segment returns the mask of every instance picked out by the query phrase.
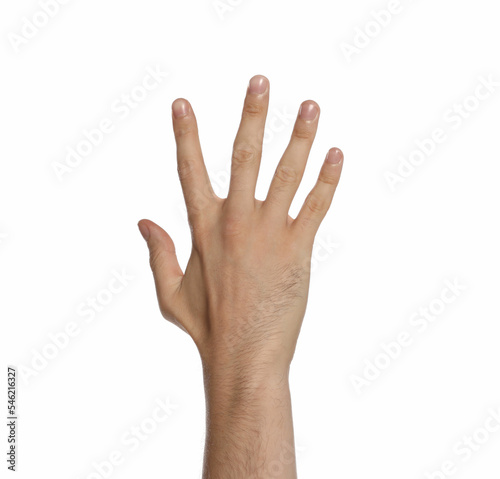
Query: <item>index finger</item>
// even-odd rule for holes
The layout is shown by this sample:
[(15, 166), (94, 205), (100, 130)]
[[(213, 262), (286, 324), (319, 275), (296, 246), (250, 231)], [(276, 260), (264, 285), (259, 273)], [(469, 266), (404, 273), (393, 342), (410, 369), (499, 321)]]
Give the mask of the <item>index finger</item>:
[(187, 100), (180, 98), (173, 102), (172, 109), (173, 128), (177, 147), (177, 156), (178, 172), (185, 200), (186, 205), (190, 219), (194, 219), (216, 196), (212, 188), (204, 162), (200, 144), (196, 119), (191, 106)]

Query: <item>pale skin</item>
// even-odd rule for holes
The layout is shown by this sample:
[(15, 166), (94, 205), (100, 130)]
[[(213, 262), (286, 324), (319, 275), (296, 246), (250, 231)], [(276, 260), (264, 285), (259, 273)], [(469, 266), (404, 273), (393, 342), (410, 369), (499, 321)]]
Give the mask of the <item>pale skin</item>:
[(310, 265), (314, 237), (330, 206), (341, 174), (344, 154), (337, 148), (330, 149), (320, 169), (318, 179), (295, 219), (289, 216), (289, 209), (301, 180), (318, 125), (319, 107), (313, 100), (302, 103), (289, 143), (278, 165), (265, 201), (255, 200), (255, 188), (259, 170), (269, 98), (269, 81), (261, 75), (251, 78), (246, 94), (241, 121), (233, 147), (229, 193), (225, 200), (216, 196), (211, 187), (201, 150), (195, 114), (188, 100), (176, 99), (172, 106), (173, 127), (176, 140), (178, 169), (192, 233), (192, 252), (184, 273), (177, 260), (173, 241), (161, 227), (148, 220), (140, 220), (139, 228), (148, 245), (159, 305), (163, 316), (189, 334), (197, 346), (203, 365), (207, 412), (207, 428), (203, 474), (204, 479), (238, 479), (297, 478), (289, 382), (289, 370), (306, 308), (309, 287)]

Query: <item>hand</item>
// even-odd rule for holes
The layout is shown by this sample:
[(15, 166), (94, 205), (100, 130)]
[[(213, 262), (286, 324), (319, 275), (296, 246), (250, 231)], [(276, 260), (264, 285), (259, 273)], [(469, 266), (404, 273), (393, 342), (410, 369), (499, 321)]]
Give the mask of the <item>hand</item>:
[(331, 203), (341, 172), (343, 155), (337, 148), (330, 150), (320, 172), (318, 182), (309, 195), (295, 221), (287, 214), (302, 177), (318, 125), (319, 107), (314, 101), (302, 103), (289, 145), (278, 166), (265, 201), (255, 200), (254, 195), (260, 162), (269, 95), (269, 84), (266, 78), (258, 76), (251, 79), (245, 101), (241, 123), (234, 144), (228, 199), (221, 199), (213, 193), (202, 155), (194, 112), (187, 100), (179, 99), (173, 103), (173, 124), (177, 146), (178, 169), (192, 231), (192, 253), (184, 275), (177, 261), (172, 240), (164, 230), (150, 221), (142, 220), (139, 226), (148, 243), (161, 313), (168, 319), (186, 331), (194, 340), (204, 362), (234, 360), (258, 367), (269, 366), (284, 368), (291, 361), (306, 306), (309, 280), (309, 268), (314, 236)]
[(301, 105), (290, 142), (278, 165), (265, 201), (256, 200), (254, 196), (259, 168), (269, 99), (269, 82), (265, 77), (257, 76), (251, 79), (244, 104), (241, 123), (234, 143), (229, 191), (227, 199), (218, 198), (212, 190), (202, 155), (194, 112), (187, 100), (179, 99), (173, 103), (173, 125), (177, 146), (178, 170), (192, 232), (192, 252), (184, 275), (177, 261), (173, 241), (162, 228), (148, 220), (142, 220), (138, 226), (148, 244), (159, 304), (163, 316), (187, 332), (197, 345), (204, 367), (206, 384), (217, 384), (217, 389), (245, 385), (245, 390), (267, 384), (270, 377), (275, 385), (287, 375), (305, 311), (308, 293), (311, 255), (315, 234), (330, 205), (341, 174), (343, 155), (336, 147), (329, 151), (323, 164), (316, 184), (306, 199), (296, 219), (289, 217), (288, 211), (301, 180), (318, 125), (319, 107), (314, 101), (306, 101)]

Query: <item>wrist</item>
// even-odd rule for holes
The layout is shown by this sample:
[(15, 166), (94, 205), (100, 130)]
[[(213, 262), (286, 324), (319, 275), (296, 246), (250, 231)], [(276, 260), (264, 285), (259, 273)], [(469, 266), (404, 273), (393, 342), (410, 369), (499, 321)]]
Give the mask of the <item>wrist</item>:
[(224, 362), (202, 361), (205, 389), (209, 391), (215, 390), (222, 392), (229, 392), (234, 389), (246, 389), (250, 391), (254, 390), (264, 392), (278, 391), (288, 387), (289, 371), (289, 365), (278, 366), (276, 365), (269, 365), (265, 363), (255, 364), (247, 362)]
[(289, 396), (289, 367), (268, 367), (264, 365), (240, 364), (235, 363), (231, 364), (209, 363), (203, 362), (203, 368), (204, 382), (207, 405), (214, 404), (223, 407), (237, 408), (254, 406), (262, 410), (268, 404)]
[(215, 340), (211, 338), (201, 344), (197, 344), (203, 366), (204, 374), (214, 375), (223, 380), (231, 380), (272, 381), (280, 381), (284, 376), (288, 377), (290, 365), (294, 354), (295, 345), (288, 347), (282, 342), (265, 343), (260, 345), (247, 339), (238, 341), (231, 335), (225, 335), (225, 339)]

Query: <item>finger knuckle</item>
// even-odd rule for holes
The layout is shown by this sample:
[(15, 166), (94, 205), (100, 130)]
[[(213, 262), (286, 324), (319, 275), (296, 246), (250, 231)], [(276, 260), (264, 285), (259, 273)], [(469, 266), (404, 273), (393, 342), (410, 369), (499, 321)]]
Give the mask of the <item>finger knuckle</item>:
[(316, 195), (312, 195), (307, 198), (305, 205), (308, 210), (312, 215), (316, 215), (320, 214), (325, 210), (326, 206), (326, 202), (320, 197)]
[(294, 129), (293, 134), (294, 137), (299, 140), (306, 140), (311, 141), (314, 135), (314, 132), (310, 127), (303, 124), (297, 124)]
[(336, 185), (339, 179), (335, 176), (322, 171), (319, 176), (319, 181), (326, 184), (331, 185)]
[(290, 185), (294, 185), (298, 183), (299, 178), (299, 174), (295, 169), (288, 167), (284, 165), (279, 165), (275, 172), (275, 178), (283, 184)]
[(253, 146), (249, 144), (237, 144), (234, 146), (232, 158), (234, 164), (238, 166), (243, 166), (247, 164), (252, 163), (257, 159), (258, 153), (257, 149)]
[(195, 162), (190, 159), (186, 159), (179, 162), (177, 168), (178, 174), (181, 181), (181, 182), (186, 180), (190, 178), (194, 175), (195, 169)]
[(165, 253), (163, 250), (156, 248), (157, 249), (153, 249), (150, 251), (149, 260), (150, 266), (153, 271), (154, 272), (161, 268), (164, 263), (165, 259)]
[(264, 106), (262, 103), (253, 101), (246, 101), (243, 111), (243, 115), (245, 116), (252, 117), (258, 117), (264, 114)]

